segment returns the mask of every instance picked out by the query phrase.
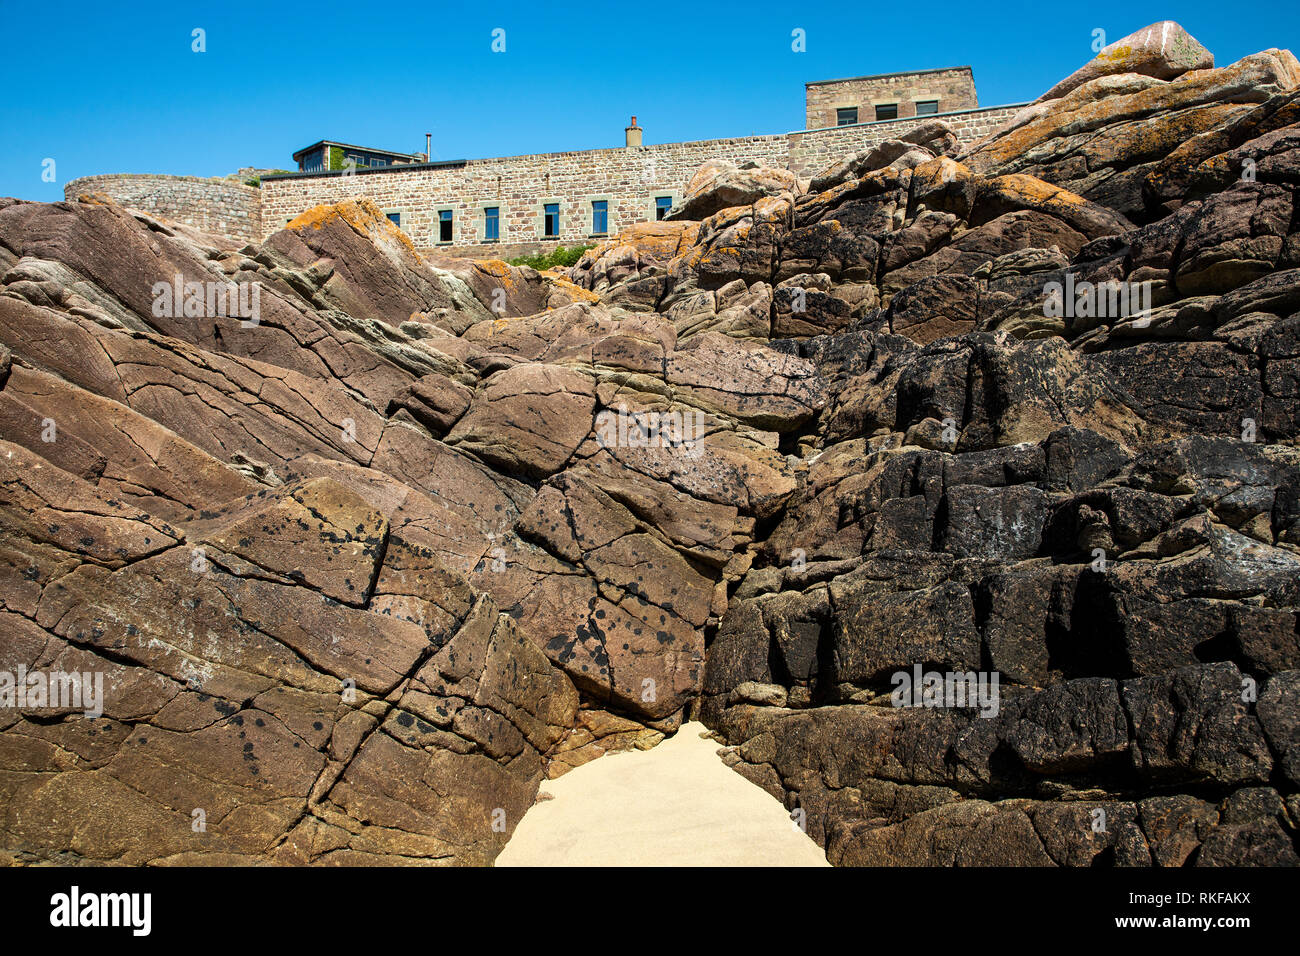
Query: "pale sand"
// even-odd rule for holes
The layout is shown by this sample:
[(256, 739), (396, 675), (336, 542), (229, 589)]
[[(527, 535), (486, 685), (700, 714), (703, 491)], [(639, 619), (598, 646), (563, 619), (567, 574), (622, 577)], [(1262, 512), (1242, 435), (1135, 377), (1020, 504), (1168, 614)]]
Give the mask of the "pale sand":
[(828, 866), (823, 851), (797, 827), (781, 803), (725, 765), (717, 755), (720, 744), (699, 735), (707, 729), (698, 722), (685, 723), (675, 735), (650, 750), (607, 754), (552, 781), (544, 781), (541, 790), (555, 797), (530, 807), (495, 864), (499, 866)]

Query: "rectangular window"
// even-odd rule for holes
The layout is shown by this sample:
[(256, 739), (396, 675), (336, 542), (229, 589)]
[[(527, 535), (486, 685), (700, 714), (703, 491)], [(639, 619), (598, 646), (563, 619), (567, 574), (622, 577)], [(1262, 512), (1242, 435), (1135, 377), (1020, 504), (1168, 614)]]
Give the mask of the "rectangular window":
[(657, 221), (665, 219), (671, 210), (672, 206), (672, 196), (659, 196), (655, 198), (655, 212)]
[(936, 115), (938, 112), (938, 100), (929, 100), (925, 101), (916, 101), (916, 115)]
[(837, 126), (853, 125), (858, 123), (858, 109), (856, 108), (841, 108), (836, 110), (837, 122)]
[(608, 231), (608, 200), (597, 200), (592, 202), (592, 233), (598, 235), (605, 235)]
[(397, 211), (392, 213), (387, 213), (386, 216), (392, 223), (400, 228), (401, 224), (401, 214)]
[(484, 210), (484, 237), (485, 241), (495, 241), (499, 239), (499, 207), (486, 207)]
[(439, 242), (445, 243), (449, 243), (453, 241), (453, 214), (452, 210), (440, 210), (438, 214), (439, 220)]
[(884, 104), (875, 106), (875, 118), (877, 121), (884, 120), (890, 120), (898, 118), (898, 104)]
[(544, 205), (544, 237), (558, 237), (560, 230), (560, 212), (558, 203), (549, 203)]

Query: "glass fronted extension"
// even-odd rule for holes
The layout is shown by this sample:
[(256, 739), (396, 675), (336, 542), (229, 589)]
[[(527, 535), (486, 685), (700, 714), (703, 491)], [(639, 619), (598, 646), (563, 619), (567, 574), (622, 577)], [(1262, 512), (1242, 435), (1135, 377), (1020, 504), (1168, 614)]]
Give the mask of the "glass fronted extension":
[(423, 154), (404, 153), (357, 146), (323, 140), (294, 153), (293, 157), (297, 163), (299, 172), (345, 171), (355, 169), (382, 168), (395, 165), (403, 165), (426, 161)]

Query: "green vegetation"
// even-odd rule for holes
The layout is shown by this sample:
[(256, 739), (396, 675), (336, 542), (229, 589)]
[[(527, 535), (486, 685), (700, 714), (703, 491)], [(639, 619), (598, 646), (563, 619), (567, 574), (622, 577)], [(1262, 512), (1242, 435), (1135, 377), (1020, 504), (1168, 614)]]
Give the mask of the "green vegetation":
[(540, 271), (556, 267), (569, 267), (575, 264), (587, 250), (594, 248), (594, 243), (567, 248), (560, 246), (547, 253), (519, 257), (507, 260), (508, 264), (518, 266), (524, 265)]
[(345, 153), (343, 147), (331, 146), (328, 150), (327, 158), (328, 160), (326, 168), (330, 171), (343, 171), (349, 169), (364, 169), (369, 168), (365, 162), (350, 159)]
[[(245, 185), (255, 188), (260, 188), (261, 184), (261, 177), (254, 177), (244, 181)], [(273, 175), (289, 173), (289, 170), (276, 169), (274, 170), (265, 171), (267, 175)]]

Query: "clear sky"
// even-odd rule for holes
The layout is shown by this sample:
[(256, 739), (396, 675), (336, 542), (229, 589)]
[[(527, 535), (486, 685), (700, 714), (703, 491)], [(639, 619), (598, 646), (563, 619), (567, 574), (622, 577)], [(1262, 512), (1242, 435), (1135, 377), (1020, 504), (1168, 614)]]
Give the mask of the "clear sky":
[[(423, 151), (426, 131), (433, 134), (433, 158), (457, 159), (621, 145), (630, 114), (637, 114), (647, 143), (785, 132), (803, 127), (804, 81), (954, 65), (972, 65), (981, 105), (1030, 100), (1092, 57), (1093, 30), (1104, 29), (1108, 42), (1160, 19), (1176, 19), (1215, 54), (1218, 66), (1267, 47), (1300, 48), (1300, 3), (1175, 1), (1171, 2), (894, 3), (678, 2), (503, 3), (370, 0), (212, 4), (177, 2), (74, 3), (0, 0), (5, 89), (0, 101), (0, 195), (48, 201), (62, 199), (62, 184), (81, 175), (122, 172), (221, 176), (245, 166), (292, 168), (291, 152), (323, 138), (400, 151)], [(806, 52), (791, 51), (794, 29), (806, 31)], [(505, 53), (492, 52), (494, 29), (505, 30)], [(192, 51), (194, 29), (205, 30), (206, 52)], [(42, 181), (47, 159), (54, 159), (54, 182)]]

